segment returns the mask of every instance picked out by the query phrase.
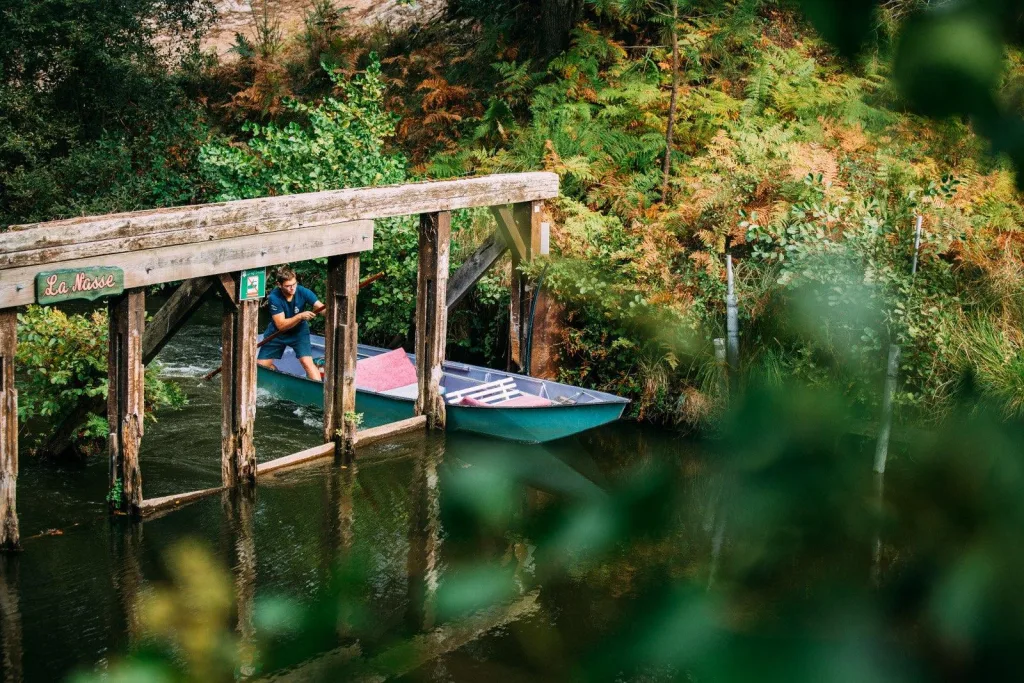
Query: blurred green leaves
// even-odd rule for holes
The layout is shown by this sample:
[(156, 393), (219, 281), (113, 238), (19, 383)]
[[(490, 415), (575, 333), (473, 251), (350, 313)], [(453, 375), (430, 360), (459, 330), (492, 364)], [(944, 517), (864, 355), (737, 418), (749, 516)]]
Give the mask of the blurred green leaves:
[(896, 46), (893, 62), (893, 73), (901, 95), (912, 109), (927, 116), (940, 119), (953, 116), (970, 116), (979, 133), (990, 140), (994, 154), (1007, 154), (1017, 170), (1017, 187), (1024, 190), (1024, 118), (1000, 103), (1007, 49), (1022, 46), (1022, 15), (1019, 3), (1009, 0), (962, 0), (958, 2), (908, 2), (881, 3), (876, 0), (801, 0), (804, 12), (821, 34), (845, 56), (854, 57), (866, 45), (871, 34), (881, 28), (875, 16), (880, 5), (895, 5), (899, 15), (908, 17), (896, 26)]
[(995, 19), (976, 7), (961, 5), (922, 13), (910, 18), (903, 27), (895, 58), (894, 71), (898, 86), (911, 105), (921, 113), (936, 117), (959, 115), (990, 117), (994, 115), (995, 95), (1003, 70), (1004, 53)]
[(801, 0), (801, 5), (807, 17), (822, 36), (831, 43), (845, 56), (853, 56), (867, 43), (876, 26), (876, 13), (878, 0)]

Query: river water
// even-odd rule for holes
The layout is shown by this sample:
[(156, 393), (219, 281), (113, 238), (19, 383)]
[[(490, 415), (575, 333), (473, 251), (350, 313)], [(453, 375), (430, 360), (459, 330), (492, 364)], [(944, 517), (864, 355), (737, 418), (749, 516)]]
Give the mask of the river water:
[[(971, 409), (925, 443), (894, 447), (885, 483), (872, 475), (873, 441), (851, 436), (835, 400), (794, 390), (763, 396), (749, 389), (716, 441), (691, 442), (671, 431), (622, 422), (551, 444), (527, 446), (457, 434), (410, 435), (362, 449), (352, 465), (328, 459), (261, 478), (253, 493), (222, 493), (139, 522), (106, 514), (106, 461), (58, 466), (24, 457), (17, 489), (24, 552), (0, 557), (0, 681), (316, 680), (495, 681), (616, 680), (809, 681), (995, 680), (1016, 669), (1024, 634), (1024, 550), (1018, 540), (1024, 531), (1024, 431)], [(219, 485), (219, 384), (199, 380), (219, 359), (219, 317), (216, 303), (201, 311), (161, 354), (162, 372), (188, 392), (189, 406), (146, 426), (141, 463), (146, 498)], [(320, 412), (259, 394), (255, 447), (262, 462), (318, 444)]]
[[(503, 678), (519, 680), (531, 667), (517, 671), (513, 663), (523, 661), (508, 635), (510, 628), (591, 617), (576, 613), (588, 603), (571, 589), (573, 581), (559, 582), (557, 604), (541, 606), (537, 577), (531, 577), (534, 546), (526, 535), (513, 536), (506, 523), (529, 509), (543, 509), (562, 501), (602, 499), (607, 481), (628, 465), (655, 454), (685, 463), (694, 457), (695, 447), (669, 432), (621, 423), (547, 446), (517, 445), (455, 435), (415, 435), (364, 449), (351, 467), (329, 460), (262, 478), (251, 500), (217, 495), (140, 523), (106, 515), (106, 464), (100, 457), (81, 465), (56, 465), (23, 458), (17, 489), (24, 552), (3, 559), (0, 590), (0, 680), (59, 680), (78, 672), (105, 672), (141, 643), (146, 626), (140, 612), (144, 598), (169, 581), (168, 553), (184, 540), (194, 541), (231, 582), (234, 602), (227, 633), (245, 636), (254, 606), (281, 599), (302, 607), (331, 598), (331, 578), (341, 559), (359, 557), (361, 595), (371, 615), (357, 636), (338, 637), (337, 642), (299, 643), (291, 660), (258, 669), (261, 675), (291, 671), (303, 679), (328, 652), (356, 641), (362, 662), (371, 662), (389, 643), (416, 642), (417, 634), (432, 634), (432, 645), (389, 674), (474, 680), (490, 666), (508, 670)], [(141, 460), (144, 493), (149, 498), (219, 485), (220, 383), (203, 383), (199, 377), (219, 362), (219, 320), (216, 304), (206, 307), (161, 353), (162, 372), (186, 390), (189, 402), (183, 410), (161, 413), (158, 423), (146, 425)], [(457, 618), (422, 616), (448, 568), (468, 559), (476, 567), (482, 558), (514, 569), (515, 593), (496, 602), (498, 610), (474, 609)], [(260, 462), (319, 444), (321, 412), (259, 394), (255, 443)], [(488, 474), (468, 488), (502, 500), (484, 532), (461, 539), (443, 523), (440, 502), (448, 481), (478, 470)]]

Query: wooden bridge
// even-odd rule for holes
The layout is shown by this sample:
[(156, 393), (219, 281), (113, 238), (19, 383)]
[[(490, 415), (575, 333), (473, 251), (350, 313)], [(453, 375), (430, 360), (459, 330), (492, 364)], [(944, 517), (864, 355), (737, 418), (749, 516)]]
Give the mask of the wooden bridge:
[[(17, 391), (15, 385), (16, 307), (77, 294), (89, 299), (107, 295), (110, 327), (108, 372), (109, 486), (121, 489), (120, 511), (140, 515), (225, 488), (254, 484), (258, 474), (331, 454), (351, 454), (356, 445), (414, 429), (444, 427), (446, 413), (439, 386), (445, 350), (447, 314), (509, 247), (512, 252), (510, 362), (518, 366), (526, 322), (525, 307), (529, 286), (517, 265), (541, 253), (546, 240), (542, 202), (558, 195), (558, 175), (538, 172), (332, 191), (80, 218), (21, 226), (0, 235), (0, 548), (20, 547), (16, 503), (18, 463)], [(324, 445), (257, 466), (253, 440), (256, 406), (256, 348), (258, 301), (247, 297), (241, 287), (241, 271), (320, 257), (328, 258), (324, 394)], [(143, 432), (144, 369), (207, 296), (215, 293), (223, 300), (221, 487), (157, 499), (143, 498), (139, 453)], [(415, 418), (358, 433), (350, 416), (354, 413), (357, 335), (356, 314), (360, 253), (373, 248), (373, 219), (418, 214), (420, 218), (415, 347), (418, 384)], [(450, 211), (491, 206), (499, 227), (449, 279)], [(145, 288), (179, 280), (182, 284), (146, 327)]]

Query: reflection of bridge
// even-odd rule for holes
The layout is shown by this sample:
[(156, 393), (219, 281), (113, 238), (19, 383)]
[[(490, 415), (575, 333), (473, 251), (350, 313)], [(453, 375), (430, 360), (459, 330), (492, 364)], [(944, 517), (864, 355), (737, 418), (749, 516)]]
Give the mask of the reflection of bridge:
[[(558, 195), (558, 176), (550, 173), (524, 173), (373, 188), (350, 189), (72, 219), (18, 227), (0, 236), (0, 546), (11, 549), (19, 545), (16, 497), (18, 420), (15, 381), (16, 307), (41, 300), (49, 303), (71, 295), (109, 297), (109, 345), (107, 414), (109, 427), (110, 487), (117, 509), (136, 514), (173, 505), (187, 498), (254, 482), (260, 472), (335, 453), (350, 453), (359, 439), (383, 438), (397, 431), (444, 426), (445, 412), (439, 389), (449, 310), (510, 245), (512, 252), (510, 362), (518, 364), (525, 323), (526, 282), (517, 265), (541, 252), (543, 201)], [(324, 396), (324, 445), (257, 467), (253, 438), (256, 403), (256, 343), (258, 302), (239, 291), (243, 270), (323, 257), (328, 259), (327, 309)], [(224, 302), (222, 333), (222, 487), (149, 501), (143, 499), (139, 452), (143, 431), (144, 367), (207, 297), (215, 292)], [(355, 433), (356, 304), (359, 276), (359, 252), (373, 248), (373, 219), (420, 214), (415, 353), (419, 386), (415, 418), (368, 434)], [(492, 206), (500, 228), (448, 279), (451, 210)], [(184, 281), (154, 319), (148, 334), (145, 325), (145, 288), (159, 283)], [(74, 293), (76, 278), (111, 286)], [(57, 282), (66, 277), (69, 283), (63, 290)]]

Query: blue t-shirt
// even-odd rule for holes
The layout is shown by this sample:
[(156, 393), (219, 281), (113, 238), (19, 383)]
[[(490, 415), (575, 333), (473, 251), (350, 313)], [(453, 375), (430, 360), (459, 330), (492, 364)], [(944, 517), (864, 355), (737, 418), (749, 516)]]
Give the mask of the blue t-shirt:
[[(311, 307), (319, 300), (313, 291), (298, 284), (293, 299), (289, 302), (280, 288), (276, 286), (269, 295), (268, 300), (271, 316), (284, 313), (286, 319), (293, 317), (298, 313), (304, 310), (307, 305)], [(308, 321), (302, 321), (300, 324), (288, 330), (277, 338), (285, 344), (296, 340), (303, 334), (309, 335)], [(272, 319), (266, 331), (265, 336), (275, 333), (277, 328)]]

